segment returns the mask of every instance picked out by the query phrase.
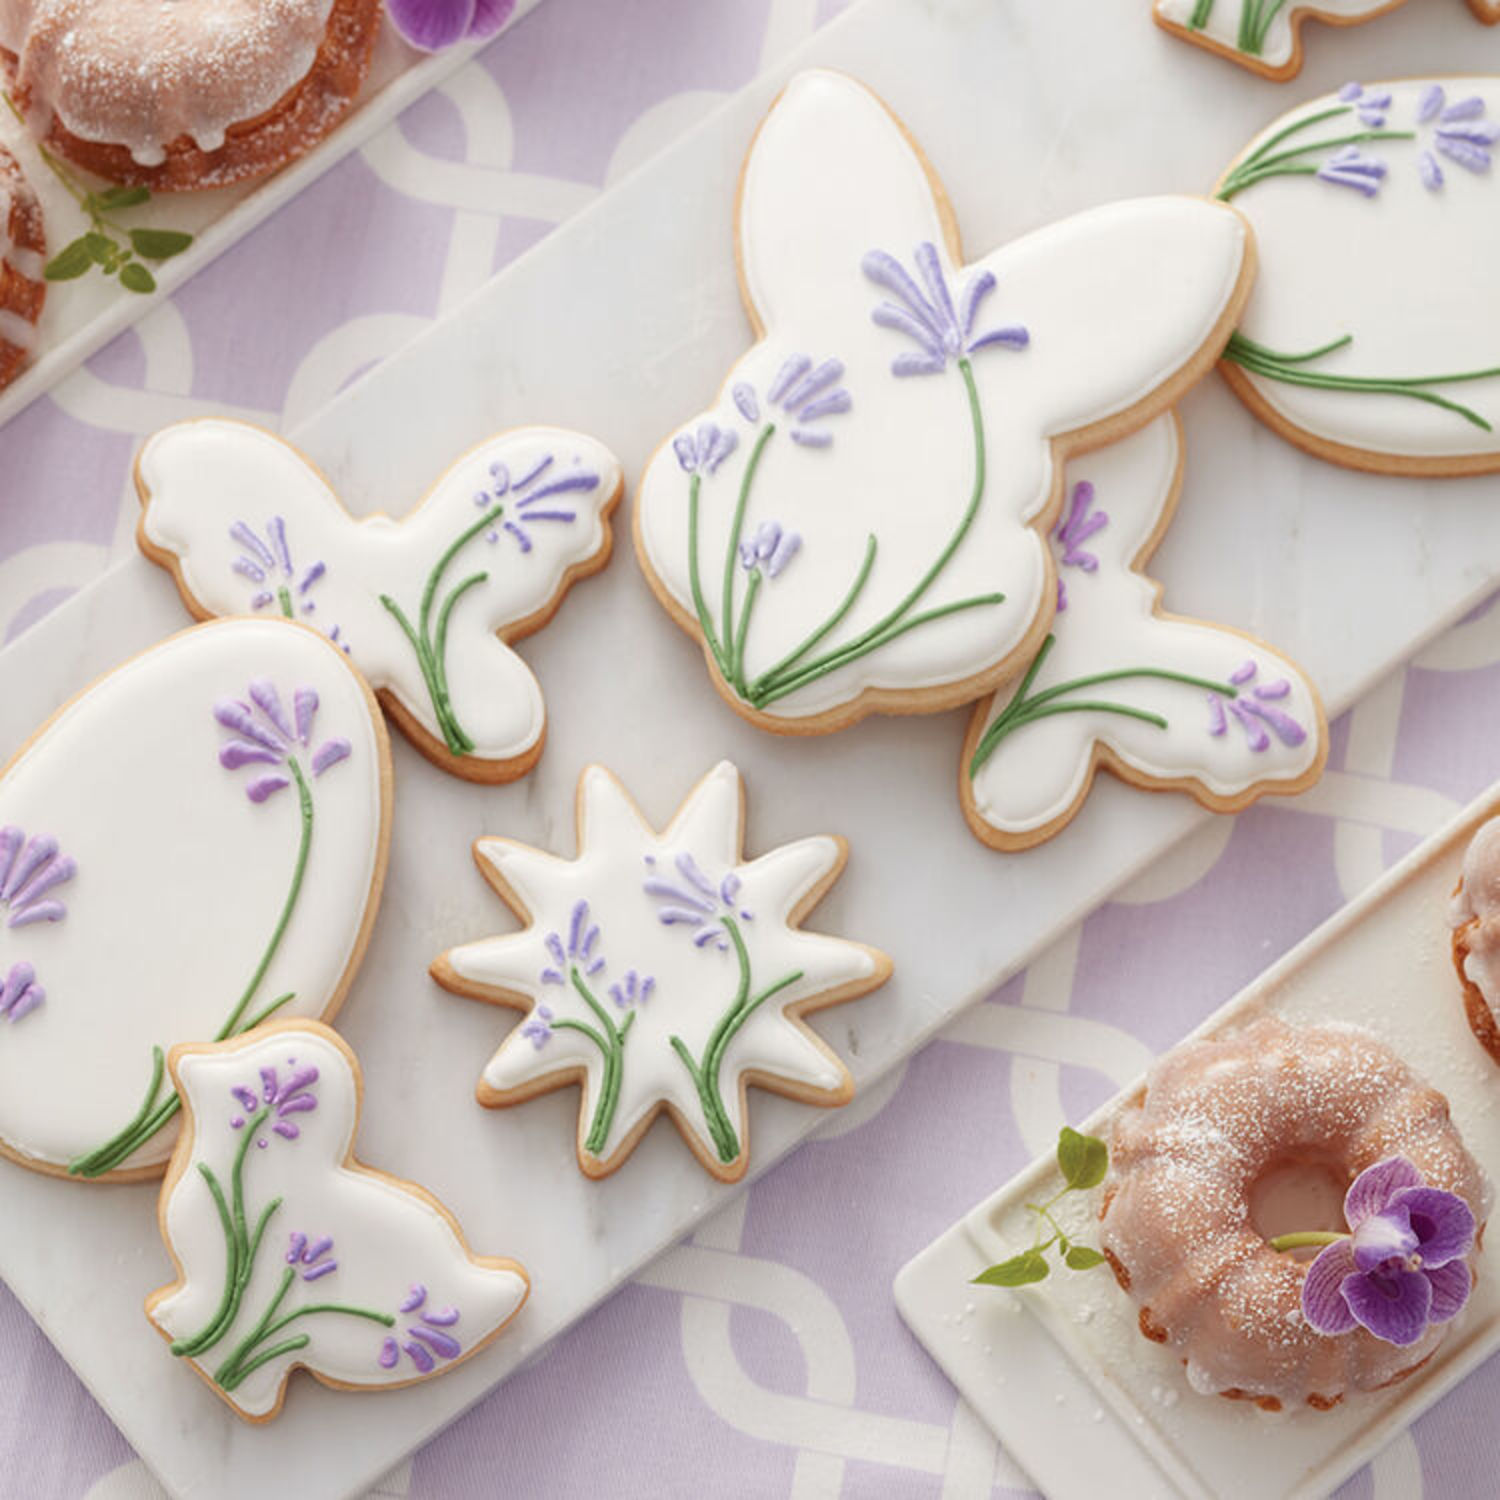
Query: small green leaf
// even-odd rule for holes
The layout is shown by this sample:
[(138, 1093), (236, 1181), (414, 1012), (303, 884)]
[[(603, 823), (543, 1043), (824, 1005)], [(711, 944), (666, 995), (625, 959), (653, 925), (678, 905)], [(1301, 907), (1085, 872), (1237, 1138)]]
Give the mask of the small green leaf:
[(71, 242), (47, 263), (44, 269), (45, 279), (50, 282), (66, 281), (78, 278), (87, 272), (94, 262), (86, 241), (88, 237), (84, 236)]
[(1049, 1266), (1045, 1258), (1035, 1250), (1028, 1250), (988, 1268), (973, 1279), (974, 1284), (1013, 1287), (1039, 1282), (1049, 1275)]
[(1060, 1132), (1057, 1154), (1059, 1168), (1069, 1188), (1076, 1190), (1084, 1190), (1097, 1186), (1103, 1179), (1108, 1169), (1108, 1151), (1105, 1142), (1098, 1138), (1084, 1135), (1066, 1126)]
[(108, 236), (97, 231), (90, 231), (83, 236), (82, 242), (93, 262), (101, 266), (108, 266), (118, 253), (120, 247)]
[(131, 262), (123, 267), (120, 272), (120, 283), (130, 291), (141, 294), (149, 294), (156, 290), (156, 282), (149, 270), (138, 262)]
[(150, 190), (142, 186), (114, 186), (101, 193), (90, 195), (90, 203), (96, 209), (102, 212), (116, 211), (141, 205), (149, 201), (151, 197)]
[(1099, 1251), (1080, 1245), (1074, 1245), (1068, 1251), (1065, 1260), (1068, 1267), (1073, 1270), (1080, 1271), (1091, 1269), (1103, 1263), (1105, 1258)]
[(131, 244), (138, 255), (154, 261), (163, 261), (181, 254), (193, 244), (193, 236), (181, 231), (144, 228), (137, 228), (130, 231)]

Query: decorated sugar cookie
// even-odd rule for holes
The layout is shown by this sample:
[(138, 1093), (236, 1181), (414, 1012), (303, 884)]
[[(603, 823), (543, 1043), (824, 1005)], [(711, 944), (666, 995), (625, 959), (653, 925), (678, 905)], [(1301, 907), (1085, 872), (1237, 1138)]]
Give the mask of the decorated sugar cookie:
[(646, 468), (635, 513), (635, 542), (650, 583), (676, 621), (701, 642), (716, 686), (739, 712), (759, 726), (793, 734), (834, 731), (873, 711), (928, 712), (971, 701), (1033, 655), (1049, 625), (1057, 589), (1045, 536), (1057, 517), (1064, 456), (1124, 436), (1167, 406), (1221, 350), (1248, 290), (1254, 255), (1242, 219), (1218, 205), (1186, 197), (1115, 203), (1041, 230), (965, 266), (947, 203), (903, 127), (871, 92), (843, 75), (812, 71), (792, 81), (758, 131), (743, 174), (737, 226), (742, 293), (760, 341), (731, 369), (715, 404), (669, 436)]
[[(1406, 0), (1319, 0), (1307, 5), (1294, 0), (1154, 0), (1154, 17), (1162, 28), (1273, 80), (1287, 80), (1300, 72), (1303, 63), (1301, 30), (1305, 20), (1311, 18), (1336, 27), (1360, 23), (1398, 8)], [(1470, 0), (1477, 13), (1487, 0)]]
[(185, 1125), (160, 1196), (159, 1221), (177, 1275), (147, 1300), (147, 1315), (172, 1348), (241, 1418), (260, 1423), (278, 1415), (292, 1371), (305, 1368), (325, 1385), (346, 1389), (390, 1389), (439, 1376), (484, 1348), (518, 1312), (530, 1289), (524, 1270), (513, 1261), (472, 1255), (453, 1216), (423, 1188), (362, 1166), (352, 1155), (364, 1089), (355, 1055), (332, 1030), (314, 1021), (274, 1023), (249, 1036), (213, 1045), (177, 1047), (171, 1055), (172, 1080), (184, 1101)]
[(1261, 275), (1221, 367), (1235, 390), (1260, 419), (1308, 452), (1355, 468), (1403, 474), (1464, 474), (1500, 470), (1500, 286), (1492, 270), (1500, 256), (1500, 175), (1491, 169), (1500, 133), (1500, 79), (1446, 78), (1348, 86), (1296, 109), (1267, 128), (1228, 169), (1217, 190), (1252, 221), (1261, 257)]
[(558, 429), (532, 427), (494, 437), (457, 461), (415, 510), (399, 522), (380, 514), (356, 522), (320, 474), (295, 449), (258, 428), (218, 419), (179, 423), (150, 439), (137, 462), (137, 483), (144, 507), (137, 534), (144, 553), (171, 571), (189, 608), (200, 617), (240, 613), (279, 614), (313, 624), (347, 652), (417, 749), (442, 768), (477, 782), (503, 782), (525, 775), (541, 754), (547, 722), (541, 687), (511, 644), (547, 623), (572, 583), (603, 568), (612, 548), (609, 518), (623, 490), (614, 456), (591, 438)]
[(1213, 810), (1231, 813), (1264, 794), (1304, 791), (1319, 775), (1327, 754), (1326, 722), (1315, 688), (1292, 663), (1255, 639), (1223, 627), (1160, 613), (1160, 588), (1143, 573), (1175, 510), (1181, 475), (1181, 444), (1176, 417), (1168, 414), (1130, 438), (1068, 466), (1069, 502), (1051, 540), (1059, 564), (1058, 611), (1043, 647), (1020, 681), (977, 706), (965, 744), (959, 782), (965, 814), (975, 834), (996, 849), (1024, 849), (1055, 835), (1078, 813), (1100, 765), (1138, 786), (1182, 789)]
[(178, 1100), (164, 1072), (164, 1056), (175, 1044), (235, 1036), (271, 1015), (332, 1016), (360, 961), (383, 881), (388, 828), (389, 750), (379, 708), (342, 653), (309, 628), (274, 620), (239, 619), (187, 629), (120, 666), (63, 707), (35, 733), (0, 775), (0, 1150), (36, 1170), (90, 1177), (143, 1177), (162, 1171), (178, 1128)]
[(505, 1106), (577, 1081), (582, 1090), (577, 1147), (580, 1166), (592, 1178), (619, 1167), (661, 1110), (666, 1110), (706, 1169), (724, 1181), (738, 1180), (749, 1167), (747, 1087), (751, 1084), (819, 1106), (840, 1106), (853, 1096), (853, 1082), (843, 1063), (800, 1019), (814, 1010), (865, 994), (885, 982), (892, 969), (886, 956), (860, 944), (802, 930), (801, 922), (839, 875), (848, 853), (837, 837), (809, 837), (747, 861), (742, 852), (743, 796), (739, 772), (725, 761), (697, 785), (664, 832), (655, 832), (611, 774), (598, 765), (585, 770), (578, 791), (578, 856), (570, 861), (499, 837), (478, 840), (474, 853), (482, 874), (527, 926), (521, 933), (483, 939), (449, 951), (433, 963), (432, 974), (446, 989), (527, 1012), (484, 1068), (477, 1095), (485, 1106)]

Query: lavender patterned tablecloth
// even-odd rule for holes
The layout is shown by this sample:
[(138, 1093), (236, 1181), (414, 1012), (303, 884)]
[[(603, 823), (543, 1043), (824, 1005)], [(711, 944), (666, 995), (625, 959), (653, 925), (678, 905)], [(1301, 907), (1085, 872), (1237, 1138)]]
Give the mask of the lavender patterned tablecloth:
[[(1310, 796), (1210, 825), (830, 1124), (812, 1141), (379, 1486), (386, 1497), (701, 1495), (954, 1500), (1029, 1492), (1026, 1482), (898, 1321), (889, 1290), (894, 1272), (929, 1240), (1224, 1000), (1500, 773), (1500, 609), (1487, 606), (1389, 678), (1336, 726), (1328, 776)], [(162, 423), (222, 411), (281, 428), (293, 425), (840, 10), (843, 0), (552, 0), (0, 433), (0, 617), (8, 640), (129, 549), (136, 508), (127, 473), (136, 442)], [(157, 1500), (155, 1484), (38, 1330), (0, 1287), (0, 1498)], [(1492, 1361), (1342, 1490), (1340, 1500), (1493, 1497), (1500, 1463), (1500, 1367)], [(1091, 1413), (1059, 1411), (1058, 1442), (1075, 1441)]]

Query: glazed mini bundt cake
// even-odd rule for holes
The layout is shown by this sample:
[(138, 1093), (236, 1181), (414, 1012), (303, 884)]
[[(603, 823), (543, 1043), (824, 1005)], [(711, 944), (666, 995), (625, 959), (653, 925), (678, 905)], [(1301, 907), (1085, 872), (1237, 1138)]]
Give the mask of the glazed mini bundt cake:
[(324, 138), (350, 109), (368, 70), (380, 18), (381, 0), (0, 0), (0, 61), (14, 99), (32, 131), (51, 149), (109, 181), (167, 191), (228, 185), (276, 170)]
[(1482, 825), (1466, 851), (1460, 881), (1449, 909), (1453, 959), (1461, 983), (1468, 1022), (1478, 1041), (1496, 1062), (1500, 1064), (1500, 1021), (1496, 1021), (1500, 1000), (1500, 818)]
[(36, 344), (37, 326), (46, 297), (44, 274), (46, 246), (42, 209), (17, 160), (0, 146), (0, 389), (12, 381), (32, 356)]
[(1143, 1099), (1127, 1108), (1116, 1125), (1101, 1217), (1103, 1250), (1121, 1285), (1139, 1306), (1140, 1331), (1180, 1355), (1194, 1390), (1254, 1401), (1266, 1409), (1333, 1406), (1349, 1392), (1376, 1390), (1408, 1376), (1429, 1358), (1447, 1330), (1436, 1321), (1405, 1347), (1384, 1341), (1360, 1326), (1333, 1338), (1310, 1327), (1301, 1308), (1307, 1261), (1272, 1248), (1252, 1220), (1255, 1189), (1274, 1172), (1305, 1167), (1328, 1173), (1344, 1189), (1364, 1170), (1398, 1156), (1412, 1163), (1426, 1185), (1463, 1198), (1481, 1228), (1489, 1206), (1489, 1185), (1452, 1124), (1446, 1098), (1415, 1075), (1389, 1048), (1361, 1029), (1340, 1024), (1297, 1027), (1267, 1015), (1230, 1035), (1186, 1043), (1170, 1052), (1150, 1073)]

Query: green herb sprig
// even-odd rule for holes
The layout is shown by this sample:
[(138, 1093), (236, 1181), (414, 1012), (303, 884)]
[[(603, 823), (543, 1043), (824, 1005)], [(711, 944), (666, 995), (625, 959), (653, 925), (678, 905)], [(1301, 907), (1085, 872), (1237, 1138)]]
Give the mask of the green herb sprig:
[(1052, 1268), (1047, 1253), (1055, 1246), (1063, 1264), (1073, 1271), (1091, 1270), (1106, 1260), (1099, 1250), (1072, 1241), (1053, 1217), (1052, 1209), (1068, 1193), (1093, 1189), (1103, 1181), (1108, 1168), (1108, 1148), (1102, 1139), (1082, 1134), (1066, 1126), (1060, 1133), (1056, 1156), (1065, 1185), (1044, 1203), (1024, 1205), (1036, 1220), (1034, 1243), (1027, 1249), (984, 1270), (973, 1279), (973, 1284), (1007, 1287), (1016, 1287), (1039, 1282), (1048, 1277)]
[[(156, 278), (144, 262), (162, 263), (183, 253), (195, 242), (187, 232), (121, 224), (113, 215), (148, 203), (153, 195), (143, 186), (113, 185), (94, 192), (52, 152), (38, 143), (37, 149), (44, 162), (89, 221), (89, 228), (46, 262), (43, 274), (48, 283), (76, 280), (96, 266), (105, 276), (117, 277), (122, 287), (135, 294), (148, 295), (157, 290)], [(22, 117), (7, 93), (4, 100), (19, 121)]]

